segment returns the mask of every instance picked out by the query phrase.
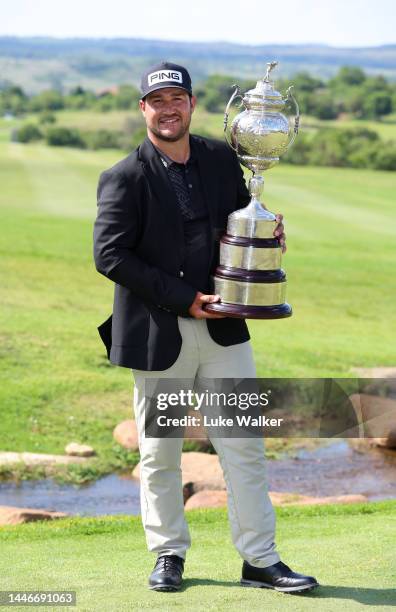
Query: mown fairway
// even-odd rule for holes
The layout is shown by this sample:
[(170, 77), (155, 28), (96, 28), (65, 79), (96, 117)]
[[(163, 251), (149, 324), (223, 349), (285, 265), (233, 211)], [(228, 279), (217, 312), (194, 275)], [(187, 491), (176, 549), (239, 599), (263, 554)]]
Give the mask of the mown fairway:
[[(88, 131), (100, 129), (123, 131), (128, 121), (132, 120), (137, 125), (144, 124), (139, 110), (114, 110), (103, 112), (89, 109), (83, 110), (71, 110), (66, 109), (53, 113), (56, 117), (56, 125)], [(377, 132), (380, 138), (384, 141), (396, 139), (396, 114), (383, 117), (381, 121), (365, 119), (358, 120), (347, 115), (337, 120), (320, 120), (312, 116), (302, 115), (300, 121), (301, 133), (315, 131), (321, 128), (350, 129), (364, 128)], [(198, 104), (193, 117), (194, 133), (223, 138), (223, 114), (208, 112)], [(6, 121), (0, 118), (0, 140), (9, 140), (9, 128), (26, 123), (38, 123), (38, 113), (30, 113), (23, 118), (18, 118)], [(241, 111), (236, 106), (231, 109), (230, 122)]]
[[(99, 173), (123, 155), (117, 151), (95, 152), (2, 142), (0, 146), (1, 208), (1, 352), (2, 364), (0, 449), (21, 451), (62, 452), (65, 444), (72, 439), (91, 442), (104, 459), (112, 455), (111, 431), (116, 423), (132, 414), (130, 370), (109, 366), (96, 327), (110, 314), (112, 306), (112, 284), (95, 271), (92, 259), (92, 226), (96, 211), (96, 184)], [(294, 309), (294, 316), (287, 321), (249, 322), (260, 376), (295, 376), (300, 377), (347, 376), (352, 366), (395, 366), (394, 330), (395, 326), (395, 232), (394, 197), (396, 182), (393, 173), (340, 169), (288, 166), (284, 163), (267, 174), (265, 201), (270, 209), (285, 214), (288, 252), (284, 258), (284, 267), (288, 274), (288, 298)]]
[[(193, 547), (187, 553), (184, 587), (177, 593), (160, 593), (147, 590), (147, 580), (154, 563), (154, 555), (147, 552), (140, 517), (112, 517), (78, 518), (9, 527), (0, 529), (1, 556), (0, 562), (3, 590), (75, 590), (78, 612), (151, 610), (236, 611), (240, 610), (309, 612), (345, 610), (388, 610), (395, 601), (395, 552), (393, 544), (395, 525), (395, 501), (369, 504), (354, 504), (350, 506), (294, 507), (277, 509), (277, 546), (283, 561), (297, 571), (316, 576), (321, 586), (306, 595), (287, 595), (265, 589), (243, 588), (239, 585), (242, 562), (231, 543), (226, 511), (219, 509), (187, 512)], [(26, 609), (16, 605), (16, 611)]]

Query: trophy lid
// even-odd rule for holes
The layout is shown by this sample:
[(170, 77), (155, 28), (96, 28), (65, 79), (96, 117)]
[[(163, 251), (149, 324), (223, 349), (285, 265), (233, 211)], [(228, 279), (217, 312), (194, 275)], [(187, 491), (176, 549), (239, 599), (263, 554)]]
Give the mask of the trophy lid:
[(255, 109), (280, 110), (285, 106), (285, 102), (280, 93), (275, 90), (273, 81), (270, 80), (270, 72), (277, 66), (278, 62), (274, 61), (267, 63), (267, 71), (265, 76), (261, 79), (257, 81), (255, 88), (248, 91), (244, 94), (243, 102), (248, 109)]

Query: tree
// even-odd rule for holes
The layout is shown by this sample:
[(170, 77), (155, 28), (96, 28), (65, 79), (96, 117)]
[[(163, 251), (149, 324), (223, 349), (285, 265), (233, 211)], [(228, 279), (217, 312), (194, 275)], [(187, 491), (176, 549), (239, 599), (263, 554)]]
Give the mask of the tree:
[(138, 102), (140, 98), (140, 92), (136, 87), (129, 85), (123, 85), (119, 86), (117, 94), (113, 97), (115, 97), (115, 107), (119, 109), (123, 109), (127, 110), (130, 109), (134, 109), (138, 107)]
[(390, 94), (386, 92), (382, 91), (376, 91), (378, 92), (373, 92), (365, 97), (363, 101), (363, 110), (364, 116), (373, 118), (377, 119), (384, 115), (390, 114), (392, 111), (392, 98)]
[(233, 83), (239, 83), (242, 94), (243, 92), (254, 87), (255, 83), (249, 80), (241, 80), (230, 76), (220, 75), (212, 75), (206, 80), (205, 84), (197, 88), (195, 92), (201, 104), (210, 112), (224, 112), (226, 105), (230, 98), (233, 91)]
[(336, 76), (331, 80), (330, 84), (341, 84), (350, 86), (362, 84), (365, 80), (366, 76), (364, 72), (361, 68), (353, 66), (345, 66), (340, 68)]
[(11, 113), (15, 115), (21, 114), (27, 110), (28, 104), (28, 98), (21, 87), (13, 85), (6, 85), (0, 92), (0, 114)]
[(77, 86), (72, 89), (68, 95), (64, 96), (64, 108), (79, 109), (90, 108), (94, 103), (96, 99), (94, 94), (90, 91), (86, 90), (80, 86)]
[(389, 85), (386, 80), (381, 74), (376, 76), (370, 77), (366, 79), (363, 85), (363, 89), (365, 93), (384, 91), (389, 92), (390, 90)]
[(40, 111), (49, 110), (53, 111), (61, 109), (64, 107), (64, 100), (61, 93), (55, 90), (45, 90), (30, 99), (30, 106), (31, 110), (36, 111)]
[(323, 93), (322, 95), (318, 95), (312, 102), (312, 109), (311, 111), (314, 116), (320, 119), (326, 120), (335, 119), (338, 115), (338, 110), (334, 98), (328, 93)]
[(115, 107), (115, 96), (109, 92), (103, 94), (98, 98), (96, 99), (94, 107), (98, 110), (102, 112), (107, 112), (114, 109)]
[(296, 74), (293, 78), (293, 84), (296, 91), (301, 92), (308, 92), (310, 93), (320, 88), (324, 88), (324, 84), (322, 80), (314, 77), (310, 75), (304, 71)]

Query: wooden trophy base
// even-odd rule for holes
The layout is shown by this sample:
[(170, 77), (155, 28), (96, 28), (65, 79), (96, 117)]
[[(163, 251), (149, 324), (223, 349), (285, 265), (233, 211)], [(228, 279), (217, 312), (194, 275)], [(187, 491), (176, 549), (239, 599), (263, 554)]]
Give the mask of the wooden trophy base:
[(207, 313), (220, 314), (233, 318), (254, 319), (278, 319), (290, 317), (292, 314), (292, 309), (288, 302), (280, 305), (266, 306), (256, 306), (216, 302), (214, 303), (206, 304), (203, 308)]

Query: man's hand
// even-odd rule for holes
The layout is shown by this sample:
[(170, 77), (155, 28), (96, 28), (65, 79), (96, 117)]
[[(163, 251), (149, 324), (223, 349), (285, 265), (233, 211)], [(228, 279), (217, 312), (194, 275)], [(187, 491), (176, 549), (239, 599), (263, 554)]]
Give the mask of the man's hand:
[(280, 244), (282, 251), (282, 253), (285, 253), (287, 249), (286, 244), (286, 235), (284, 232), (284, 226), (282, 222), (283, 218), (283, 214), (276, 214), (276, 218), (277, 224), (273, 233), (274, 235), (278, 240)]
[(207, 303), (212, 303), (216, 302), (220, 300), (220, 295), (207, 295), (197, 291), (194, 301), (191, 305), (189, 309), (189, 314), (193, 317), (197, 319), (215, 319), (224, 318), (225, 315), (210, 313), (202, 309), (202, 306)]

